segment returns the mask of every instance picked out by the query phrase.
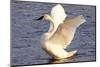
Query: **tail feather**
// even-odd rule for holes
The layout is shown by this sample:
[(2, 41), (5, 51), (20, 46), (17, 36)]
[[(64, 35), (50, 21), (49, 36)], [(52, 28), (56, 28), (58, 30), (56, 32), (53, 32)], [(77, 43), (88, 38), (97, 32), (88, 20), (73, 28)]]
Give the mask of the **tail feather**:
[(50, 46), (45, 45), (44, 47), (43, 45), (43, 49), (50, 55), (55, 59), (61, 59), (68, 58), (74, 55), (77, 51), (78, 50), (76, 50), (69, 52), (68, 52), (61, 47), (60, 46), (56, 46), (56, 49), (54, 45), (52, 46), (48, 45)]

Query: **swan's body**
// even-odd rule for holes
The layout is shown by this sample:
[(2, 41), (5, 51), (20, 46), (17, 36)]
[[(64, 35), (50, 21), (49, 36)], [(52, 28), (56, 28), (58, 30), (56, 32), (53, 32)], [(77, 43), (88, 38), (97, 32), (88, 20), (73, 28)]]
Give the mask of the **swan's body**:
[(42, 36), (42, 48), (51, 56), (55, 59), (58, 59), (67, 58), (73, 55), (77, 52), (76, 50), (74, 51), (68, 52), (63, 49), (65, 48), (69, 45), (70, 45), (71, 42), (73, 38), (77, 28), (78, 27), (83, 23), (85, 22), (85, 20), (83, 16), (82, 15), (71, 18), (69, 18), (64, 21), (64, 19), (65, 19), (67, 15), (65, 13), (64, 8), (60, 5), (59, 4), (57, 5), (53, 8), (52, 7), (51, 16), (47, 15), (49, 14), (45, 14), (43, 18), (46, 20), (50, 21), (51, 24), (50, 25), (49, 31)]

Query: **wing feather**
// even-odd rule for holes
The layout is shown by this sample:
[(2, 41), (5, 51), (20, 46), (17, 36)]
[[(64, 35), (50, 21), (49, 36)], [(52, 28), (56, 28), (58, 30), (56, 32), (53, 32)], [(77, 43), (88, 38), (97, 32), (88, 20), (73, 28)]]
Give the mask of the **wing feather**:
[(52, 8), (51, 12), (51, 16), (54, 20), (54, 21), (58, 23), (62, 23), (65, 19), (67, 15), (66, 14), (64, 8), (59, 4), (58, 4)]

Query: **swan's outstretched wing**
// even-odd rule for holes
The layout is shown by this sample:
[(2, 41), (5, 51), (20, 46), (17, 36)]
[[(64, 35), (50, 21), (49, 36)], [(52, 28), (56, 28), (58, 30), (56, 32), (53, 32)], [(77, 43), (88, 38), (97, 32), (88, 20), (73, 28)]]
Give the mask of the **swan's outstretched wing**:
[(77, 51), (77, 50), (69, 52), (65, 51), (64, 48), (68, 46), (71, 42), (73, 39), (75, 32), (77, 28), (78, 27), (85, 22), (85, 18), (81, 15), (79, 16), (78, 16), (71, 18), (67, 19), (65, 22), (60, 24), (57, 29), (55, 33), (48, 39), (46, 41), (45, 45), (43, 45), (43, 48), (45, 51), (56, 59), (68, 58), (69, 57), (73, 56)]
[(51, 13), (51, 17), (53, 18), (55, 22), (59, 24), (63, 22), (65, 20), (66, 16), (67, 16), (63, 7), (59, 4), (58, 4), (52, 8)]
[(56, 31), (51, 37), (48, 41), (52, 43), (57, 45), (61, 45), (65, 47), (64, 48), (71, 43), (72, 40), (74, 36), (75, 32), (77, 28), (78, 27), (83, 23), (85, 22), (85, 18), (81, 15), (79, 16), (78, 16), (71, 18), (66, 19), (66, 21), (64, 23), (60, 24)]

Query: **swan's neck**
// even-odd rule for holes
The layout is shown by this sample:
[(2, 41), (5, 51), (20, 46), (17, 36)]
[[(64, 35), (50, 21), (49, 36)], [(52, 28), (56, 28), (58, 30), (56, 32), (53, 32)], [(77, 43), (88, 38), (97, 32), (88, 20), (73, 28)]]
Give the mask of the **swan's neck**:
[(47, 39), (48, 39), (54, 34), (57, 29), (59, 24), (55, 24), (57, 23), (53, 20), (53, 18), (49, 16), (48, 21), (50, 21), (50, 25), (49, 29), (47, 33), (45, 33)]

